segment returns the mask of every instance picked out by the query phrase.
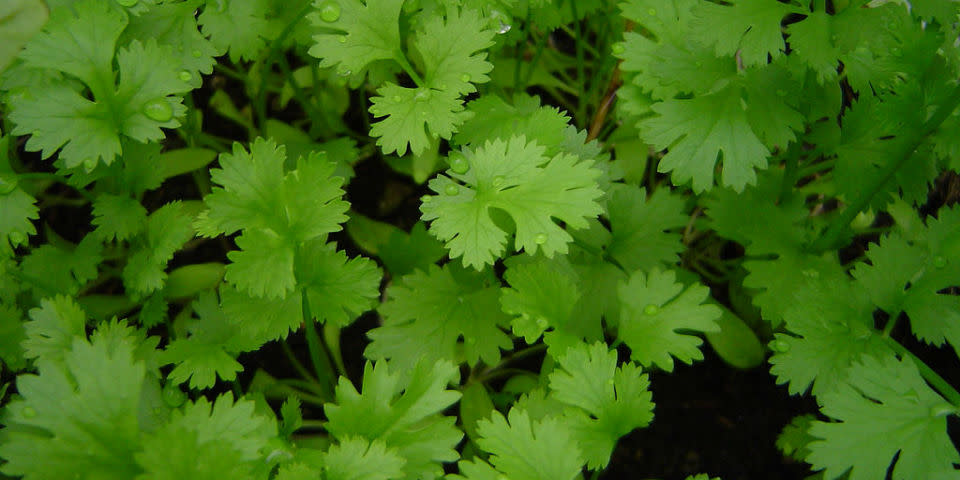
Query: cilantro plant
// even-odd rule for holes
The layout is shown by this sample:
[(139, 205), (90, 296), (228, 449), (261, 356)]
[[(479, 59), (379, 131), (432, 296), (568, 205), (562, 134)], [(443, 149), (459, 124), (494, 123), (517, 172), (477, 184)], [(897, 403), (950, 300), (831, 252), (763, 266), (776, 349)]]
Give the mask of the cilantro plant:
[[(960, 394), (928, 360), (930, 351), (960, 352), (960, 208), (948, 185), (960, 167), (960, 3), (956, 0), (621, 0), (4, 0), (0, 13), (0, 475), (28, 480), (90, 479), (565, 480), (602, 477), (620, 438), (657, 421), (650, 373), (700, 361), (709, 347), (733, 368), (765, 368), (794, 395), (813, 395), (820, 410), (785, 425), (777, 446), (823, 479), (957, 479), (960, 455), (947, 433), (947, 418), (960, 415)], [(360, 185), (389, 185), (374, 199)]]

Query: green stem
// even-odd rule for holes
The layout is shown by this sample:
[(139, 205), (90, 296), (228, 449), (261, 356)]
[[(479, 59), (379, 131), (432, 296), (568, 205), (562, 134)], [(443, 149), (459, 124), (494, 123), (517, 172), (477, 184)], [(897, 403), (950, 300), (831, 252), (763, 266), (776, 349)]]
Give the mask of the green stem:
[(414, 82), (419, 87), (423, 87), (425, 83), (409, 62), (403, 52), (398, 49), (394, 54), (394, 59)]
[(799, 142), (792, 142), (788, 148), (786, 154), (786, 160), (784, 172), (777, 204), (783, 203), (792, 193), (798, 177), (798, 166), (800, 153)]
[(277, 62), (278, 65), (290, 84), (293, 91), (294, 98), (299, 102), (304, 110), (310, 118), (312, 122), (319, 123), (323, 121), (323, 114), (310, 99), (305, 96), (302, 89), (294, 76), (287, 60), (284, 56), (280, 56)]
[[(527, 68), (527, 72), (523, 77), (522, 83), (516, 87), (516, 92), (522, 92), (530, 82), (535, 72), (536, 68), (548, 42), (548, 36), (544, 36), (538, 44), (530, 63)], [(518, 61), (517, 68), (518, 72), (520, 68), (520, 63)]]
[(583, 100), (586, 93), (586, 81), (584, 64), (585, 60), (583, 41), (583, 35), (581, 23), (578, 19), (576, 4), (577, 0), (569, 0), (570, 9), (576, 26), (575, 33), (575, 49), (577, 61), (577, 77), (578, 93), (577, 112), (577, 119), (584, 119), (586, 116), (586, 102)]
[(944, 379), (921, 360), (895, 340), (889, 337), (883, 338), (891, 348), (902, 357), (907, 357), (911, 359), (918, 368), (922, 377), (949, 402), (956, 407), (960, 409), (960, 393), (955, 389)]
[(891, 332), (896, 325), (900, 314), (899, 311), (890, 317), (885, 325), (881, 335), (882, 337), (886, 338), (890, 337)]
[(317, 430), (326, 428), (326, 421), (310, 419), (303, 419), (301, 425), (300, 429), (317, 429)]
[(259, 127), (261, 131), (265, 128), (267, 117), (266, 109), (269, 74), (269, 70), (276, 56), (279, 52), (282, 44), (293, 31), (295, 26), (314, 8), (312, 2), (307, 2), (303, 7), (271, 43), (266, 57), (264, 61), (260, 84), (254, 102), (254, 109), (256, 113)]
[(939, 127), (956, 108), (960, 102), (960, 86), (958, 86), (930, 119), (923, 126), (920, 133), (914, 141), (910, 142), (896, 155), (897, 159), (894, 163), (886, 167), (886, 171), (869, 185), (840, 215), (833, 220), (821, 237), (809, 246), (808, 250), (814, 253), (821, 253), (836, 247), (843, 235), (846, 228), (861, 211), (868, 206), (876, 194), (883, 190), (884, 188), (895, 175), (913, 156), (923, 141)]
[(801, 179), (820, 172), (831, 169), (835, 166), (836, 162), (835, 160), (826, 160), (810, 165), (798, 170), (797, 177)]
[(282, 349), (288, 360), (297, 372), (306, 380), (313, 383), (318, 383), (317, 380), (302, 363), (297, 359), (295, 354), (285, 339), (280, 342)]
[(322, 341), (315, 328), (313, 317), (310, 311), (308, 298), (305, 290), (301, 290), (304, 334), (306, 339), (311, 360), (318, 380), (317, 385), (321, 388), (324, 393), (323, 398), (333, 398), (333, 386), (336, 380), (334, 379), (333, 368), (322, 344)]
[(307, 391), (312, 392), (320, 396), (324, 394), (318, 386), (317, 384), (312, 382), (294, 378), (288, 379), (279, 379), (278, 382), (298, 389)]
[(27, 172), (15, 174), (18, 179), (25, 180), (47, 180), (62, 184), (71, 188), (81, 196), (89, 203), (93, 203), (95, 197), (84, 189), (81, 189), (69, 184), (66, 178), (54, 173), (38, 172)]

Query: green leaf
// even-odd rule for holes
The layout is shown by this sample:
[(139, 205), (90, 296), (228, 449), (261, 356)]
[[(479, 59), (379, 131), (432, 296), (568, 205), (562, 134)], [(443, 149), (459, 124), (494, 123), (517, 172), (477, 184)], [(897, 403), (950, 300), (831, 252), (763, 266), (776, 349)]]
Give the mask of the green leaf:
[(140, 235), (123, 271), (124, 284), (130, 294), (137, 296), (142, 296), (163, 288), (167, 275), (165, 271), (167, 263), (186, 242), (194, 237), (194, 231), (191, 225), (193, 218), (186, 212), (183, 203), (176, 201), (167, 204), (152, 213), (147, 220), (145, 232)]
[(531, 255), (539, 251), (550, 257), (557, 253), (565, 253), (572, 237), (553, 220), (563, 221), (571, 229), (587, 227), (586, 218), (598, 215), (602, 209), (596, 201), (602, 194), (594, 180), (600, 176), (600, 171), (592, 167), (592, 161), (579, 161), (578, 157), (562, 154), (549, 158), (544, 155), (544, 148), (521, 137), (513, 137), (508, 141), (498, 140), (490, 141), (475, 150), (466, 148), (462, 151), (469, 168), (463, 175), (449, 171), (449, 176), (439, 176), (428, 184), (437, 194), (421, 205), (424, 221), (432, 221), (429, 231), (445, 242), (452, 258), (462, 257), (464, 265), (479, 269), (493, 262), (504, 250), (508, 233), (495, 223), (490, 211), (495, 208), (506, 212), (516, 224), (515, 246)]
[(93, 213), (94, 217), (91, 223), (97, 226), (95, 233), (101, 238), (108, 241), (115, 240), (127, 240), (138, 234), (147, 227), (147, 210), (136, 200), (126, 196), (113, 195), (104, 193), (98, 196), (93, 203)]
[(582, 449), (589, 469), (599, 470), (606, 467), (618, 439), (635, 429), (647, 426), (653, 419), (653, 404), (647, 375), (641, 375), (640, 369), (630, 362), (617, 368), (617, 353), (598, 341), (590, 346), (582, 344), (569, 349), (558, 361), (559, 368), (549, 375), (551, 395), (558, 400), (579, 410), (568, 411), (565, 416), (572, 426), (573, 435)]
[(745, 66), (766, 65), (769, 57), (775, 60), (783, 54), (785, 47), (781, 26), (783, 18), (791, 13), (800, 13), (801, 9), (793, 8), (789, 3), (771, 2), (764, 0), (738, 0), (727, 4), (720, 4), (709, 2), (698, 2), (693, 9), (694, 20), (691, 26), (695, 34), (693, 38), (713, 47), (718, 55), (738, 55)]
[(738, 88), (729, 87), (719, 91), (689, 99), (668, 99), (655, 104), (651, 108), (658, 116), (643, 121), (640, 126), (643, 138), (658, 149), (670, 149), (658, 166), (658, 172), (672, 174), (673, 183), (679, 185), (691, 180), (694, 193), (701, 193), (713, 187), (715, 166), (722, 159), (722, 184), (733, 188), (740, 193), (746, 185), (756, 183), (755, 169), (767, 168), (767, 157), (771, 154), (752, 129), (742, 103), (742, 99)]
[(449, 139), (461, 124), (473, 114), (464, 111), (463, 103), (458, 92), (452, 89), (439, 90), (426, 87), (416, 88), (401, 87), (391, 82), (388, 82), (377, 90), (377, 96), (371, 97), (372, 106), (368, 110), (376, 117), (386, 117), (371, 126), (370, 135), (378, 138), (377, 143), (386, 155), (395, 152), (401, 156), (406, 154), (408, 144), (411, 153), (416, 156), (422, 155), (436, 138)]
[(325, 462), (326, 480), (384, 480), (401, 479), (405, 477), (403, 468), (406, 462), (395, 449), (389, 448), (381, 441), (369, 441), (361, 437), (347, 437), (338, 444), (331, 446), (325, 456)]
[(266, 18), (270, 5), (268, 0), (217, 0), (208, 3), (197, 19), (205, 36), (209, 36), (211, 43), (216, 47), (216, 56), (228, 51), (231, 62), (237, 63), (241, 60), (255, 60), (266, 46), (265, 38), (268, 31), (268, 22)]
[(50, 243), (42, 245), (32, 251), (22, 260), (21, 267), (24, 276), (39, 298), (63, 294), (75, 295), (81, 287), (98, 276), (98, 264), (102, 261), (102, 245), (95, 235), (87, 235), (74, 247), (67, 243), (61, 248)]
[(155, 39), (132, 41), (128, 46), (115, 50), (117, 39), (127, 24), (126, 15), (106, 2), (87, 0), (73, 6), (74, 11), (66, 7), (57, 10), (42, 32), (29, 42), (21, 55), (27, 67), (57, 71), (77, 78), (92, 92), (92, 101), (75, 90), (75, 85), (65, 79), (45, 81), (26, 89), (26, 94), (12, 97), (9, 117), (16, 125), (12, 133), (19, 135), (32, 134), (25, 148), (31, 151), (40, 151), (45, 159), (60, 150), (60, 160), (68, 167), (82, 166), (89, 172), (101, 163), (109, 165), (122, 153), (121, 140), (126, 137), (142, 143), (164, 139), (162, 128), (176, 128), (186, 110), (179, 95), (192, 89), (190, 83), (179, 77), (182, 68), (171, 47), (158, 45)]
[(494, 66), (485, 60), (486, 54), (482, 51), (493, 45), (496, 33), (490, 28), (488, 20), (482, 17), (477, 10), (448, 8), (446, 17), (430, 16), (418, 31), (414, 38), (412, 47), (421, 57), (426, 86), (441, 90), (449, 90), (457, 94), (466, 94), (476, 91), (475, 84), (489, 82), (488, 74)]
[(409, 234), (398, 229), (393, 229), (380, 249), (379, 256), (390, 273), (395, 276), (407, 275), (417, 270), (426, 271), (447, 254), (441, 243), (434, 237), (428, 234), (426, 224), (418, 221), (411, 229)]
[(321, 33), (314, 36), (316, 43), (309, 49), (309, 54), (321, 59), (320, 67), (324, 68), (336, 66), (339, 74), (346, 76), (353, 75), (362, 79), (371, 64), (378, 61), (403, 58), (399, 28), (400, 11), (404, 0), (368, 0), (364, 3), (359, 0), (337, 0), (339, 8), (336, 15), (329, 13), (325, 16), (322, 11), (311, 13), (310, 18)]
[(760, 366), (765, 359), (766, 351), (756, 334), (741, 318), (725, 307), (721, 306), (722, 314), (716, 321), (721, 331), (705, 333), (706, 338), (715, 352), (729, 365), (741, 369), (750, 369)]
[(76, 337), (63, 353), (63, 362), (42, 358), (37, 362), (39, 373), (35, 375), (23, 375), (17, 378), (17, 391), (22, 398), (7, 405), (5, 423), (10, 426), (0, 447), (0, 456), (6, 460), (1, 470), (8, 475), (22, 475), (27, 480), (51, 480), (72, 477), (78, 472), (105, 480), (134, 478), (140, 472), (133, 458), (141, 443), (138, 416), (141, 391), (145, 374), (144, 364), (133, 359), (133, 346), (126, 340), (109, 345), (102, 341), (87, 342), (84, 337)]
[(482, 449), (490, 453), (490, 462), (499, 470), (512, 480), (572, 480), (579, 475), (584, 462), (582, 455), (566, 425), (556, 418), (549, 418), (539, 421), (531, 421), (529, 414), (515, 407), (509, 411), (508, 419), (498, 412), (494, 412), (491, 418), (478, 421), (478, 429), (481, 439), (477, 442)]
[[(22, 343), (27, 338), (25, 329), (22, 319), (22, 313), (13, 305), (0, 304), (0, 358), (8, 369), (16, 371), (22, 368), (26, 365), (26, 355)], [(0, 402), (3, 398), (2, 393), (0, 395)]]
[(632, 274), (628, 282), (620, 286), (619, 291), (622, 308), (618, 336), (631, 348), (631, 358), (645, 366), (656, 365), (668, 372), (673, 371), (674, 357), (688, 364), (695, 360), (703, 360), (703, 354), (699, 349), (702, 339), (688, 332), (716, 332), (720, 330), (715, 320), (721, 316), (720, 308), (704, 303), (710, 291), (699, 283), (685, 288), (683, 284), (676, 282), (676, 273), (672, 270), (662, 271), (655, 267), (649, 274), (639, 271)]
[(10, 137), (0, 135), (0, 257), (8, 256), (11, 252), (11, 248), (26, 244), (28, 240), (28, 235), (36, 235), (36, 229), (31, 220), (39, 219), (39, 209), (36, 205), (36, 199), (20, 187), (18, 178), (10, 165), (8, 156)]
[(336, 402), (325, 405), (324, 411), (328, 417), (327, 431), (339, 441), (358, 436), (372, 442), (379, 440), (389, 449), (395, 449), (401, 458), (407, 460), (402, 470), (409, 477), (434, 477), (443, 473), (440, 463), (458, 460), (459, 454), (453, 449), (464, 435), (454, 426), (454, 418), (440, 415), (443, 410), (455, 402), (460, 396), (459, 392), (446, 389), (448, 383), (457, 376), (457, 368), (449, 362), (422, 362), (408, 375), (409, 381), (401, 384), (401, 373), (390, 373), (387, 363), (382, 361), (375, 364), (367, 363), (364, 368), (362, 394), (343, 376), (336, 389)]
[(4, 71), (16, 57), (20, 50), (33, 36), (39, 32), (47, 20), (49, 13), (43, 0), (11, 0), (0, 7), (0, 59), (0, 72)]
[(837, 421), (829, 423), (815, 420), (808, 433), (817, 439), (809, 444), (810, 453), (806, 460), (817, 469), (824, 469), (825, 477), (834, 478), (850, 469), (850, 480), (865, 480), (885, 477), (893, 463), (891, 479), (939, 478), (957, 474), (954, 466), (960, 458), (947, 432), (947, 417), (958, 410), (929, 387), (911, 360), (898, 360), (890, 354), (877, 358), (865, 356), (850, 369), (849, 380), (837, 389), (821, 396), (824, 414)]
[(24, 324), (24, 329), (26, 337), (22, 344), (25, 358), (39, 358), (60, 359), (72, 347), (74, 338), (86, 338), (86, 316), (73, 299), (59, 294), (56, 298), (42, 300), (40, 307), (30, 310), (29, 314), (31, 321)]
[(683, 247), (680, 234), (668, 232), (686, 226), (689, 220), (685, 212), (685, 199), (667, 189), (658, 189), (648, 198), (646, 189), (630, 186), (613, 189), (607, 208), (612, 236), (607, 252), (625, 271), (646, 270), (658, 266), (676, 264)]
[(500, 362), (500, 350), (508, 350), (513, 346), (509, 337), (503, 330), (510, 318), (500, 310), (499, 290), (489, 272), (480, 273), (448, 265), (441, 267), (432, 266), (426, 271), (417, 271), (401, 278), (387, 289), (387, 299), (378, 309), (383, 317), (383, 325), (367, 333), (372, 340), (364, 355), (373, 359), (389, 358), (392, 366), (401, 370), (409, 370), (419, 361), (447, 360), (458, 364), (465, 359), (470, 366), (481, 361), (489, 366)]
[(521, 135), (545, 148), (547, 153), (553, 155), (561, 152), (560, 147), (564, 141), (563, 131), (569, 126), (570, 117), (554, 106), (542, 106), (538, 97), (521, 94), (514, 95), (512, 104), (508, 104), (504, 99), (495, 94), (486, 94), (470, 102), (467, 107), (472, 116), (466, 120), (454, 137), (455, 144), (479, 146), (486, 142), (497, 138), (504, 140)]

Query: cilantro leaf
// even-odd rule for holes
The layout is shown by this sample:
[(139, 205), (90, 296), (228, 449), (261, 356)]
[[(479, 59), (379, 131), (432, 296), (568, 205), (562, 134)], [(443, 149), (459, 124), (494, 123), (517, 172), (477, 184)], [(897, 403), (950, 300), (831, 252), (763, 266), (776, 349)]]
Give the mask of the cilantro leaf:
[(372, 105), (369, 110), (375, 117), (387, 117), (371, 125), (370, 136), (378, 137), (377, 144), (381, 146), (385, 154), (395, 152), (401, 156), (406, 153), (408, 144), (412, 154), (421, 155), (433, 141), (439, 138), (449, 139), (456, 130), (471, 114), (464, 111), (460, 94), (454, 89), (409, 88), (399, 86), (389, 81), (377, 90), (377, 96), (371, 98)]
[(208, 3), (197, 19), (204, 35), (209, 36), (211, 43), (216, 47), (218, 55), (228, 51), (230, 60), (235, 63), (241, 60), (254, 60), (266, 46), (265, 33), (269, 31), (266, 16), (269, 10), (270, 4), (268, 0), (215, 0)]
[(693, 37), (707, 45), (712, 45), (718, 55), (731, 55), (738, 54), (745, 66), (766, 65), (769, 57), (775, 60), (783, 54), (785, 44), (781, 30), (781, 21), (790, 13), (801, 13), (800, 9), (793, 7), (789, 3), (771, 2), (764, 0), (739, 0), (723, 5), (710, 2), (698, 2), (693, 9), (694, 20), (691, 28), (697, 34)]
[(716, 322), (722, 312), (715, 305), (703, 304), (710, 291), (699, 283), (685, 288), (683, 284), (676, 282), (676, 271), (654, 268), (649, 274), (639, 271), (633, 273), (628, 282), (620, 286), (619, 293), (622, 306), (618, 335), (631, 349), (631, 358), (646, 366), (654, 364), (670, 373), (674, 368), (674, 357), (688, 364), (704, 358), (698, 347), (704, 342), (700, 337), (679, 332), (716, 332), (720, 330)]
[(115, 239), (123, 241), (135, 236), (148, 226), (147, 212), (140, 202), (130, 197), (114, 195), (104, 193), (97, 196), (93, 203), (93, 213), (94, 217), (91, 223), (98, 227), (95, 231), (98, 236), (108, 241)]
[(282, 298), (293, 291), (295, 285), (294, 262), (297, 250), (303, 243), (341, 229), (340, 224), (348, 219), (344, 214), (350, 205), (342, 200), (341, 177), (331, 177), (336, 165), (319, 152), (297, 160), (297, 169), (284, 173), (285, 148), (272, 141), (259, 138), (251, 146), (249, 152), (238, 143), (234, 145), (232, 154), (223, 154), (220, 158), (221, 168), (212, 170), (212, 181), (218, 185), (204, 200), (208, 209), (199, 215), (195, 224), (200, 235), (208, 237), (244, 230), (237, 242), (241, 250), (227, 255), (234, 262), (227, 266), (226, 279), (243, 291), (255, 296)]
[(475, 83), (484, 83), (489, 81), (488, 74), (494, 66), (485, 60), (486, 54), (481, 52), (494, 44), (493, 38), (496, 34), (490, 27), (488, 23), (477, 10), (449, 8), (445, 17), (431, 16), (416, 34), (412, 47), (418, 52), (423, 64), (424, 79), (427, 86), (435, 89), (452, 91), (457, 94), (464, 94), (476, 91)]
[(331, 446), (324, 457), (325, 462), (326, 480), (389, 480), (405, 478), (403, 468), (406, 462), (395, 449), (390, 449), (381, 441), (370, 441), (361, 437), (346, 437), (338, 444)]
[(201, 86), (202, 80), (198, 73), (211, 74), (216, 61), (214, 57), (221, 55), (224, 51), (219, 49), (199, 31), (195, 12), (203, 2), (199, 0), (190, 0), (177, 3), (162, 3), (149, 6), (149, 10), (140, 15), (129, 17), (129, 23), (120, 38), (120, 43), (139, 38), (155, 38), (159, 43), (172, 46), (183, 69), (191, 74), (191, 86), (196, 88)]
[(40, 31), (47, 19), (49, 14), (47, 8), (41, 0), (14, 0), (4, 3), (0, 8), (0, 31), (0, 72), (4, 71), (16, 57), (23, 45), (29, 41), (31, 37)]
[(10, 165), (8, 156), (10, 136), (3, 136), (0, 131), (0, 257), (7, 256), (12, 253), (11, 248), (27, 243), (27, 236), (36, 234), (36, 229), (31, 220), (39, 219), (39, 209), (36, 205), (36, 199), (21, 188), (17, 176)]
[(816, 439), (808, 445), (810, 452), (806, 460), (817, 469), (823, 469), (825, 477), (834, 478), (850, 470), (849, 480), (884, 478), (893, 462), (892, 479), (899, 480), (922, 478), (935, 478), (936, 474), (957, 474), (954, 465), (960, 461), (960, 457), (947, 433), (947, 415), (956, 414), (956, 409), (928, 386), (911, 359), (898, 360), (889, 353), (879, 358), (865, 356), (850, 369), (849, 380), (837, 389), (821, 396), (823, 414), (838, 421), (830, 423), (815, 420), (808, 431)]
[(689, 217), (684, 213), (685, 199), (667, 189), (658, 189), (648, 198), (646, 189), (630, 186), (614, 189), (607, 207), (612, 236), (606, 251), (626, 271), (646, 270), (659, 265), (676, 263), (679, 259), (678, 255), (683, 249), (680, 233), (667, 232), (687, 225)]
[[(26, 334), (21, 311), (17, 309), (15, 305), (9, 305), (0, 303), (0, 360), (11, 370), (16, 371), (25, 366), (25, 361), (26, 357), (24, 348), (22, 344), (26, 338)], [(2, 399), (2, 393), (0, 393), (0, 399)]]
[[(126, 14), (104, 2), (88, 0), (69, 8), (58, 9), (43, 31), (29, 42), (21, 55), (27, 67), (54, 70), (79, 79), (91, 92), (93, 101), (87, 99), (66, 79), (50, 80), (28, 88), (25, 94), (13, 96), (9, 115), (16, 125), (12, 133), (19, 135), (31, 134), (26, 147), (29, 151), (41, 151), (45, 159), (61, 149), (60, 158), (68, 168), (83, 165), (86, 170), (92, 170), (100, 163), (111, 164), (121, 152), (121, 139), (128, 138), (141, 142), (156, 141), (165, 137), (161, 129), (181, 126), (178, 120), (185, 112), (180, 95), (193, 87), (179, 76), (182, 67), (169, 46), (159, 46), (153, 38), (144, 43), (136, 40), (115, 52), (117, 39), (127, 24)], [(115, 58), (118, 71), (112, 67)]]
[(562, 154), (549, 158), (543, 155), (544, 149), (533, 142), (528, 143), (524, 137), (512, 137), (509, 141), (497, 140), (489, 141), (475, 150), (464, 148), (463, 153), (469, 169), (463, 175), (450, 171), (452, 177), (440, 176), (428, 184), (437, 195), (420, 205), (424, 221), (432, 221), (429, 231), (445, 242), (452, 258), (462, 257), (464, 265), (480, 269), (503, 252), (508, 234), (494, 222), (490, 210), (499, 208), (511, 216), (516, 226), (515, 248), (521, 248), (531, 255), (541, 250), (548, 256), (565, 252), (572, 237), (553, 220), (560, 220), (573, 229), (587, 227), (586, 219), (602, 212), (596, 200), (602, 195), (594, 180), (601, 174), (589, 161), (580, 161), (574, 156)]
[(145, 231), (140, 235), (124, 269), (122, 275), (125, 286), (132, 295), (142, 296), (163, 288), (167, 275), (165, 271), (167, 263), (172, 259), (174, 254), (189, 240), (194, 237), (194, 231), (191, 225), (193, 218), (186, 213), (182, 202), (176, 201), (165, 205), (151, 214), (147, 220)]
[(529, 414), (525, 411), (515, 407), (509, 411), (508, 419), (498, 412), (494, 412), (491, 417), (480, 420), (477, 428), (481, 437), (477, 442), (480, 447), (491, 454), (490, 462), (512, 480), (572, 480), (579, 474), (584, 463), (581, 452), (563, 422), (554, 418), (547, 418), (540, 421), (531, 421)]
[(572, 422), (574, 438), (583, 449), (588, 468), (598, 470), (606, 467), (618, 439), (635, 429), (647, 426), (653, 419), (653, 404), (647, 375), (642, 375), (638, 367), (630, 363), (617, 367), (617, 354), (602, 343), (598, 342), (588, 346), (582, 344), (569, 349), (558, 361), (560, 368), (550, 374), (550, 395), (564, 403), (578, 408), (566, 414), (566, 418)]
[(314, 36), (315, 44), (309, 49), (309, 54), (320, 59), (320, 67), (324, 68), (337, 66), (337, 72), (344, 76), (353, 75), (362, 79), (366, 71), (374, 61), (405, 58), (400, 48), (402, 44), (399, 29), (399, 21), (403, 0), (338, 0), (339, 10), (337, 15), (329, 14), (325, 16), (320, 12), (315, 12), (310, 15), (311, 20), (321, 33)]
[(30, 310), (29, 315), (32, 320), (24, 324), (24, 329), (26, 337), (22, 344), (25, 358), (40, 358), (59, 359), (71, 348), (74, 338), (86, 338), (86, 316), (82, 309), (70, 298), (59, 294), (53, 299), (48, 298), (41, 301), (41, 306)]
[(814, 281), (792, 295), (793, 307), (785, 312), (786, 327), (791, 334), (777, 333), (771, 346), (776, 354), (770, 358), (771, 374), (775, 375), (779, 384), (789, 383), (788, 388), (791, 394), (805, 393), (812, 383), (812, 393), (819, 398), (826, 393), (836, 390), (848, 376), (849, 367), (862, 356), (882, 356), (888, 354), (890, 350), (880, 337), (871, 331), (873, 306), (863, 291), (845, 277), (841, 276), (829, 277), (816, 276)]
[(657, 170), (662, 173), (671, 173), (674, 184), (681, 184), (691, 180), (694, 193), (701, 193), (713, 187), (715, 165), (722, 153), (722, 185), (733, 187), (738, 192), (756, 181), (755, 168), (766, 168), (769, 151), (753, 131), (743, 107), (739, 88), (728, 87), (719, 91), (689, 99), (668, 99), (653, 105), (651, 109), (659, 115), (640, 123), (642, 138), (651, 143), (658, 149), (670, 149), (661, 160)]
[(30, 252), (22, 261), (20, 265), (23, 277), (27, 280), (26, 284), (32, 288), (37, 298), (47, 297), (62, 294), (75, 295), (83, 285), (98, 276), (98, 266), (102, 260), (102, 242), (94, 235), (86, 235), (75, 247), (66, 242), (56, 246), (50, 243), (44, 244)]
[(457, 368), (449, 362), (441, 361), (432, 363), (422, 362), (410, 373), (408, 383), (401, 383), (401, 373), (391, 373), (386, 362), (366, 363), (363, 375), (362, 393), (358, 392), (350, 381), (342, 376), (336, 390), (336, 402), (325, 405), (324, 410), (328, 419), (326, 430), (339, 441), (358, 436), (372, 442), (379, 440), (390, 449), (394, 449), (406, 462), (403, 469), (407, 476), (433, 478), (443, 473), (438, 462), (455, 461), (459, 456), (454, 448), (464, 435), (454, 426), (454, 418), (440, 415), (442, 411), (457, 400), (461, 394), (446, 389), (447, 384), (457, 375)]
[(458, 353), (462, 350), (468, 364), (475, 365), (481, 360), (488, 365), (496, 365), (500, 360), (500, 350), (509, 350), (512, 346), (509, 336), (502, 330), (510, 318), (499, 309), (499, 291), (488, 271), (480, 273), (446, 265), (442, 267), (431, 266), (427, 272), (417, 271), (400, 279), (387, 289), (387, 299), (378, 309), (384, 318), (382, 326), (367, 333), (372, 340), (364, 355), (372, 359), (389, 358), (392, 366), (404, 370), (410, 369), (420, 360), (432, 361), (442, 359), (458, 363)]
[(131, 479), (140, 473), (134, 459), (140, 436), (138, 417), (141, 390), (145, 375), (144, 363), (133, 360), (133, 346), (126, 340), (108, 345), (100, 340), (89, 344), (84, 337), (76, 337), (69, 348), (63, 352), (63, 362), (42, 358), (37, 362), (39, 374), (18, 376), (17, 389), (22, 398), (11, 402), (6, 408), (8, 415), (5, 423), (19, 427), (9, 429), (0, 448), (0, 456), (7, 461), (0, 469), (7, 475), (21, 475), (27, 480), (50, 480), (75, 476), (77, 471), (104, 479)]
[(561, 153), (559, 147), (564, 141), (563, 133), (569, 124), (570, 117), (555, 107), (542, 105), (537, 97), (517, 93), (510, 104), (498, 95), (488, 93), (469, 103), (467, 107), (472, 116), (466, 120), (454, 137), (456, 144), (477, 146), (496, 138), (507, 139), (515, 135), (522, 135), (547, 149), (552, 154)]

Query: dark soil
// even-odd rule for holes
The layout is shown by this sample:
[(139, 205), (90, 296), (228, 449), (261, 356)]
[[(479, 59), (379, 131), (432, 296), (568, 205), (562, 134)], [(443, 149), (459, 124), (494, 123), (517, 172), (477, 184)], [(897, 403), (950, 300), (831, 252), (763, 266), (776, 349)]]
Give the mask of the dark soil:
[(654, 421), (648, 428), (636, 431), (621, 439), (601, 479), (644, 479), (683, 480), (687, 475), (704, 473), (727, 480), (748, 480), (770, 478), (785, 480), (802, 479), (811, 474), (806, 464), (799, 464), (786, 459), (775, 447), (776, 438), (782, 428), (796, 415), (816, 412), (816, 404), (811, 398), (790, 396), (785, 386), (777, 386), (766, 365), (747, 371), (738, 370), (728, 366), (706, 347), (705, 360), (689, 366), (678, 363), (673, 373), (658, 372), (651, 375), (651, 388), (656, 406)]

